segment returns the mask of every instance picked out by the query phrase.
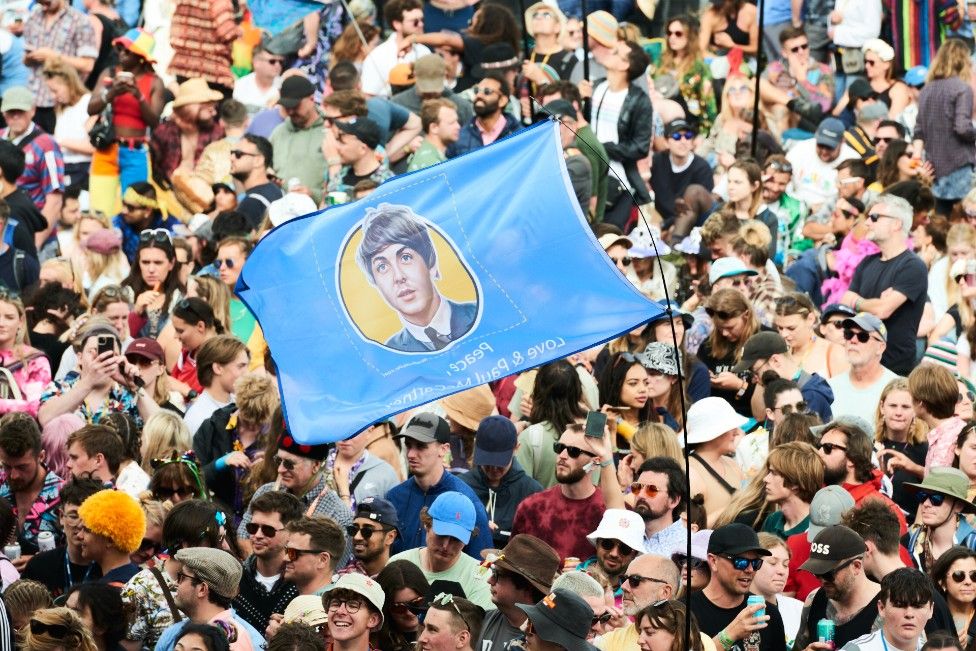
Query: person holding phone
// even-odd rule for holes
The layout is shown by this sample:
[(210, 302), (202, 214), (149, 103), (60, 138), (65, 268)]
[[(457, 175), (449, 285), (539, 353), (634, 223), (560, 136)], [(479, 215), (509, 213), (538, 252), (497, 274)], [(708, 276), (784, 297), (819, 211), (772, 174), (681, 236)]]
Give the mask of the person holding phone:
[(106, 320), (92, 318), (79, 336), (78, 371), (72, 371), (62, 380), (54, 380), (41, 395), (38, 419), (42, 427), (58, 416), (67, 413), (75, 413), (89, 423), (96, 424), (109, 413), (119, 412), (126, 413), (141, 427), (144, 420), (160, 409), (156, 403), (135, 380), (137, 369), (121, 355), (118, 335)]

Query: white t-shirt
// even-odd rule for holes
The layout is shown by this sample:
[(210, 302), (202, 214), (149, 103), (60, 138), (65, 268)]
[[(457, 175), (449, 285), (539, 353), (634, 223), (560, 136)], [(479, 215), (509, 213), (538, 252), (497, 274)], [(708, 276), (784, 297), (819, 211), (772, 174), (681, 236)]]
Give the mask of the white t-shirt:
[(776, 605), (783, 621), (788, 647), (792, 645), (799, 630), (804, 602), (800, 600), (780, 594), (778, 593)]
[(276, 77), (269, 89), (263, 90), (258, 87), (256, 76), (253, 72), (237, 80), (234, 86), (233, 98), (246, 106), (249, 114), (253, 115), (262, 110), (271, 106), (278, 98), (281, 82), (280, 76)]
[[(89, 116), (87, 109), (91, 95), (86, 93), (75, 105), (68, 107), (57, 117), (54, 132), (54, 140), (60, 144), (64, 139), (88, 141), (88, 130), (86, 126)], [(68, 149), (61, 145), (64, 164), (90, 162), (92, 157), (90, 154), (83, 154)]]
[(361, 74), (361, 90), (368, 95), (390, 97), (392, 93), (389, 81), (389, 73), (397, 63), (411, 63), (431, 52), (425, 45), (414, 44), (410, 50), (403, 56), (399, 58), (395, 31), (389, 38), (372, 50), (363, 63)]
[[(604, 81), (594, 89), (592, 102), (593, 118), (592, 126), (599, 143), (618, 143), (618, 121), (629, 87), (619, 91), (610, 91), (608, 82)], [(609, 165), (629, 190), (630, 186), (622, 162), (610, 160)]]
[(215, 411), (233, 402), (234, 399), (232, 395), (230, 400), (222, 403), (214, 399), (212, 395), (205, 389), (195, 400), (185, 413), (183, 420), (192, 436), (194, 436), (202, 423), (213, 415)]
[(865, 388), (857, 388), (851, 383), (849, 372), (837, 375), (827, 380), (834, 394), (834, 401), (830, 409), (834, 414), (853, 415), (859, 416), (869, 423), (874, 423), (875, 414), (883, 389), (890, 381), (899, 377), (898, 375), (884, 367), (880, 380)]
[(275, 575), (268, 577), (264, 576), (259, 572), (255, 572), (255, 578), (257, 582), (264, 586), (268, 592), (270, 592), (280, 577), (280, 575)]
[(837, 196), (837, 168), (844, 160), (860, 158), (858, 154), (845, 143), (837, 159), (828, 163), (821, 160), (817, 154), (815, 137), (795, 144), (786, 155), (793, 168), (793, 174), (789, 194), (812, 208), (818, 208), (825, 203), (834, 201)]
[(137, 463), (133, 462), (127, 464), (120, 473), (115, 483), (116, 488), (128, 494), (138, 500), (141, 493), (148, 489), (150, 482), (150, 477)]

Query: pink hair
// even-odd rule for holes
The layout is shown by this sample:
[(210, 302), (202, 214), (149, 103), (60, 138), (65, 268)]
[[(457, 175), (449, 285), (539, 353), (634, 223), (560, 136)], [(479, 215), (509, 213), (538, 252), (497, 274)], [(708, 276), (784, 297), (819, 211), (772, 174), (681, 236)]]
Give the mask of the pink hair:
[(67, 439), (71, 434), (85, 426), (85, 421), (74, 413), (68, 413), (57, 417), (48, 422), (42, 430), (42, 447), (45, 452), (45, 462), (48, 469), (61, 477), (65, 477), (67, 458)]

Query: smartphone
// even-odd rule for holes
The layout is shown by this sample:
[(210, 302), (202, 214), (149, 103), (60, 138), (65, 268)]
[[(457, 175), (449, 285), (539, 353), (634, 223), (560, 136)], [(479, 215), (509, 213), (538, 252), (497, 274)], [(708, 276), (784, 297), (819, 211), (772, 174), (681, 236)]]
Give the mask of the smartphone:
[(115, 352), (115, 338), (110, 335), (99, 335), (97, 342), (97, 354), (101, 355), (106, 352)]
[(585, 436), (593, 438), (602, 439), (605, 434), (605, 430), (607, 422), (607, 414), (597, 411), (588, 411), (585, 427)]

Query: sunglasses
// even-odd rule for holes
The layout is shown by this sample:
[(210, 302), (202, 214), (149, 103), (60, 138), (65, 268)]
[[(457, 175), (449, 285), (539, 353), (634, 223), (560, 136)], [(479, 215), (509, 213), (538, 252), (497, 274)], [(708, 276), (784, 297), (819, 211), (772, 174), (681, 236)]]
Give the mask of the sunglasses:
[(386, 532), (387, 529), (370, 525), (363, 525), (353, 524), (346, 527), (347, 533), (351, 539), (360, 533), (364, 539), (369, 539), (377, 532)]
[(171, 234), (166, 229), (160, 228), (155, 229), (147, 229), (142, 231), (139, 236), (139, 242), (142, 244), (153, 242), (159, 244), (172, 244)]
[(644, 581), (649, 581), (657, 583), (666, 584), (667, 582), (658, 578), (641, 576), (634, 574), (624, 575), (621, 578), (621, 586), (625, 583), (628, 584), (631, 589), (637, 589)]
[(943, 494), (937, 493), (932, 493), (925, 491), (918, 491), (915, 496), (917, 501), (920, 505), (925, 503), (927, 501), (931, 502), (932, 506), (941, 507), (947, 497)]
[(61, 624), (47, 624), (31, 618), (30, 623), (30, 631), (33, 636), (48, 635), (55, 639), (64, 639), (70, 631), (69, 627)]
[(695, 133), (690, 131), (682, 131), (671, 134), (670, 136), (672, 140), (677, 142), (683, 139), (688, 140), (693, 140), (695, 137)]
[(676, 30), (672, 31), (670, 29), (667, 33), (667, 34), (670, 38), (672, 36), (680, 38), (685, 36), (685, 32), (680, 30)]
[(159, 550), (160, 544), (150, 539), (144, 538), (141, 543), (137, 551), (142, 552), (150, 552), (154, 554)]
[(612, 257), (610, 258), (615, 265), (620, 264), (624, 266), (630, 266), (632, 262), (632, 257), (626, 256), (621, 258), (616, 258)]
[(792, 165), (789, 162), (771, 161), (768, 166), (777, 172), (788, 173), (792, 173), (793, 171)]
[(820, 443), (817, 447), (825, 453), (825, 454), (830, 455), (836, 449), (838, 449), (846, 452), (847, 448), (838, 444), (828, 443)]
[(694, 570), (700, 570), (708, 565), (705, 560), (692, 557), (690, 558), (681, 554), (674, 554), (672, 557), (672, 561), (679, 566), (687, 566)]
[(243, 152), (245, 151), (235, 149), (230, 152), (233, 157), (239, 159), (246, 156), (256, 156), (259, 155), (255, 153)]
[(246, 532), (250, 535), (256, 535), (260, 531), (262, 535), (269, 538), (273, 538), (278, 532), (284, 529), (277, 529), (270, 525), (264, 524), (259, 524), (252, 522), (248, 522), (244, 527)]
[(118, 285), (108, 285), (99, 290), (98, 297), (104, 296), (110, 298), (115, 298), (124, 300), (131, 303), (133, 301), (132, 290), (128, 287), (122, 287)]
[(864, 62), (866, 66), (872, 66), (872, 67), (879, 64), (879, 62), (875, 60), (865, 58)]
[(833, 320), (829, 321), (824, 324), (826, 326), (830, 326), (838, 330), (843, 329), (843, 323), (846, 318), (840, 318)]
[(449, 593), (440, 593), (432, 599), (432, 604), (443, 606), (451, 605), (457, 614), (465, 624), (466, 628), (471, 632), (472, 628), (454, 600), (454, 595)]
[(636, 551), (629, 546), (617, 540), (611, 539), (600, 539), (598, 542), (600, 548), (604, 551), (609, 552), (616, 548), (622, 555), (627, 556), (632, 554)]
[[(312, 554), (312, 555), (321, 553), (326, 550), (311, 549), (305, 550), (289, 547), (285, 547), (284, 552), (285, 556), (289, 562), (294, 562), (301, 556), (307, 554)], [(355, 612), (354, 610), (349, 612)]]
[(868, 215), (868, 219), (873, 222), (877, 222), (880, 218), (899, 219), (889, 215), (877, 213), (872, 213)]
[(833, 582), (839, 572), (852, 564), (856, 560), (861, 560), (860, 556), (848, 560), (838, 566), (832, 570), (819, 574), (814, 575), (824, 582)]
[(229, 269), (234, 269), (235, 265), (235, 261), (232, 259), (215, 259), (214, 264), (217, 269), (219, 269), (225, 266)]
[[(967, 574), (965, 571), (960, 570), (952, 572), (950, 576), (957, 583), (961, 583), (966, 580)], [(972, 570), (968, 572), (968, 577), (971, 582), (976, 582), (976, 570)], [(33, 619), (32, 622), (33, 625)]]
[(865, 343), (872, 338), (870, 333), (862, 331), (854, 331), (854, 330), (845, 328), (844, 331), (843, 336), (846, 341), (851, 341), (855, 339), (860, 343)]
[(164, 487), (159, 487), (152, 492), (158, 499), (165, 500), (170, 499), (175, 496), (185, 499), (191, 497), (196, 493), (195, 488), (191, 487), (170, 488)]
[(738, 571), (744, 571), (751, 567), (754, 571), (758, 571), (761, 567), (763, 563), (763, 559), (761, 558), (749, 559), (744, 557), (725, 555), (720, 556), (731, 562), (734, 569)]
[(594, 453), (575, 446), (569, 446), (559, 442), (555, 442), (553, 445), (553, 450), (558, 457), (565, 450), (569, 457), (576, 460), (581, 454), (585, 454), (590, 457), (596, 457)]
[(631, 493), (636, 496), (645, 495), (650, 498), (654, 498), (660, 493), (664, 492), (664, 490), (652, 484), (643, 484), (639, 482), (633, 482), (630, 487)]
[(281, 58), (268, 58), (264, 59), (257, 59), (258, 61), (262, 60), (271, 65), (283, 65), (285, 59)]
[(394, 602), (390, 607), (391, 612), (403, 615), (409, 612), (416, 614), (424, 612), (428, 609), (425, 599), (422, 597), (418, 597), (412, 600), (404, 602)]
[(785, 416), (794, 413), (801, 414), (805, 414), (809, 413), (809, 408), (806, 402), (802, 401), (794, 404), (787, 404), (777, 408)]
[(739, 313), (720, 310), (717, 310), (710, 308), (705, 309), (707, 315), (711, 318), (723, 321), (729, 321), (739, 316)]
[(790, 53), (796, 54), (809, 49), (809, 42), (803, 43), (795, 46), (789, 49)]
[(136, 205), (123, 202), (122, 205), (123, 209), (127, 212), (137, 211), (145, 208), (142, 206)]
[(495, 89), (488, 87), (479, 86), (475, 86), (471, 89), (475, 95), (481, 95), (490, 96), (500, 92)]
[(275, 455), (272, 460), (276, 468), (283, 466), (286, 471), (293, 471), (298, 463), (295, 460), (283, 458), (278, 455)]
[(976, 402), (976, 394), (970, 391), (966, 391), (966, 392), (958, 394), (957, 399), (957, 403), (960, 403), (964, 401), (964, 399), (968, 399), (969, 402)]
[(195, 317), (200, 320), (204, 320), (203, 318), (196, 310), (193, 303), (188, 299), (184, 298), (178, 302), (177, 307), (181, 310), (187, 312), (191, 314)]
[(609, 622), (613, 615), (609, 612), (606, 612), (598, 616), (595, 615), (593, 616), (591, 626), (595, 626), (599, 624), (603, 625)]
[(876, 145), (880, 143), (890, 143), (898, 139), (894, 137), (884, 137), (878, 136), (873, 139), (873, 143)]
[(362, 608), (364, 601), (359, 598), (347, 598), (333, 597), (326, 602), (326, 609), (329, 611), (337, 611), (341, 605), (345, 605), (346, 611), (350, 614), (355, 614)]

